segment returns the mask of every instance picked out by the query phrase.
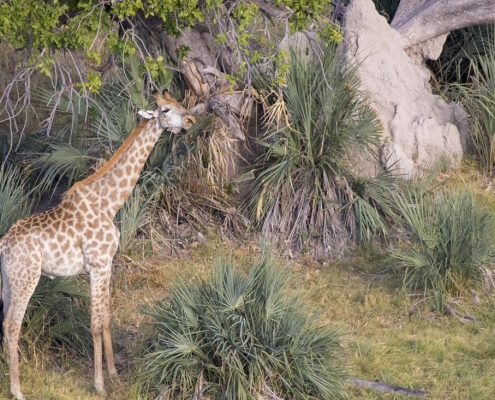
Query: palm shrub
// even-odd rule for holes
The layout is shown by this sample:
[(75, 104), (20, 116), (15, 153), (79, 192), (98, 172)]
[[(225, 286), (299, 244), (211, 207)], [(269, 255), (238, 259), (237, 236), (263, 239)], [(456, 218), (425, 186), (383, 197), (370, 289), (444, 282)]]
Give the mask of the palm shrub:
[(436, 193), (421, 191), (416, 188), (396, 193), (395, 200), (409, 239), (408, 245), (401, 249), (392, 251), (391, 256), (405, 271), (404, 283), (408, 287), (415, 289), (422, 289), (426, 292), (432, 291), (437, 294), (458, 292), (462, 287), (463, 282), (481, 280), (495, 260), (495, 216), (492, 210), (484, 204), (468, 189), (443, 190)]
[(492, 173), (495, 166), (495, 45), (493, 44), (495, 40), (495, 34), (492, 27), (491, 34), (491, 41), (486, 54), (478, 56), (474, 69), (473, 85), (469, 88), (464, 90), (464, 102), (471, 115), (473, 124), (471, 131), (472, 133), (472, 142), (483, 171), (488, 174)]
[(353, 223), (348, 223), (351, 232), (359, 244), (368, 243), (377, 238), (389, 240), (390, 233), (396, 229), (395, 222), (399, 216), (398, 211), (393, 199), (396, 192), (402, 190), (403, 181), (393, 171), (383, 168), (375, 176), (367, 177), (349, 177), (350, 192), (349, 205), (344, 210), (349, 218)]
[(79, 145), (74, 145), (59, 143), (54, 143), (48, 146), (47, 151), (37, 157), (30, 165), (30, 172), (39, 175), (36, 183), (37, 189), (37, 193), (41, 196), (55, 191), (61, 181), (64, 180), (67, 186), (69, 187), (82, 178), (89, 170), (89, 163), (92, 159), (89, 153), (89, 149)]
[(449, 89), (449, 84), (471, 84), (471, 80), (479, 66), (478, 63), (478, 58), (483, 57), (490, 54), (493, 41), (493, 25), (483, 25), (463, 28), (451, 32), (446, 40), (441, 53), (437, 60), (428, 60), (426, 64), (432, 71), (436, 81), (438, 82), (440, 91), (445, 88)]
[(119, 251), (124, 252), (130, 245), (133, 238), (141, 226), (146, 223), (147, 212), (147, 208), (151, 200), (150, 198), (146, 198), (142, 193), (142, 191), (139, 185), (137, 185), (122, 207), (117, 214), (116, 221), (120, 234)]
[(28, 215), (30, 210), (29, 197), (29, 189), (25, 183), (25, 176), (18, 168), (11, 166), (4, 166), (0, 168), (0, 237), (2, 236), (10, 229), (11, 225), (19, 219)]
[(22, 336), (24, 343), (35, 348), (46, 347), (58, 353), (72, 354), (76, 353), (86, 357), (91, 357), (93, 346), (90, 328), (90, 314), (89, 310), (90, 300), (88, 294), (82, 289), (87, 288), (79, 277), (49, 279), (43, 276), (31, 298), (25, 315)]
[[(369, 197), (362, 188), (375, 189), (376, 199), (389, 197), (378, 194), (380, 187), (372, 183), (370, 179), (358, 179), (352, 162), (361, 153), (368, 153), (369, 158), (374, 157), (374, 148), (379, 142), (380, 123), (362, 95), (358, 91), (358, 82), (351, 67), (345, 66), (339, 55), (337, 46), (329, 45), (320, 59), (307, 56), (293, 52), (285, 86), (281, 90), (281, 96), (269, 108), (266, 121), (268, 132), (261, 144), (266, 148), (266, 153), (254, 167), (255, 178), (251, 195), (246, 205), (251, 217), (259, 224), (264, 235), (302, 251), (309, 250), (314, 256), (341, 250), (343, 239), (356, 234), (356, 223), (371, 222), (370, 227), (357, 227), (360, 232), (378, 232), (383, 221), (381, 212), (373, 203), (367, 209), (360, 200), (368, 201)], [(367, 216), (356, 216), (360, 211), (372, 213)], [(355, 200), (356, 189), (364, 195)], [(385, 181), (388, 173), (378, 179)]]
[(254, 263), (247, 276), (234, 267), (230, 261), (220, 261), (207, 279), (198, 281), (193, 284), (180, 283), (173, 287), (170, 296), (150, 307), (144, 312), (154, 318), (157, 335), (152, 349), (144, 358), (140, 378), (147, 389), (153, 393), (161, 392), (162, 398), (172, 399), (197, 397), (203, 394), (218, 398), (235, 400), (252, 399), (269, 394), (275, 398), (310, 399), (338, 399), (346, 397), (340, 362), (341, 349), (337, 332), (328, 326), (321, 326), (301, 299), (300, 293), (287, 289), (291, 280), (287, 270), (277, 267), (264, 255)]

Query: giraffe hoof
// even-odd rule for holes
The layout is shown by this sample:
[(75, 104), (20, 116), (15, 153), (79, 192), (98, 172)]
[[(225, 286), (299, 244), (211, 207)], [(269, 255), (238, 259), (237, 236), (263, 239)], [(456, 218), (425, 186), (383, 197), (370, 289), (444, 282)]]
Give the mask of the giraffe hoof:
[(118, 376), (117, 372), (113, 373), (109, 373), (109, 377), (111, 381), (116, 382), (120, 382), (119, 376)]
[(107, 393), (103, 386), (104, 385), (97, 385), (99, 386), (95, 386), (95, 389), (98, 395), (99, 394), (101, 396), (107, 396)]
[(20, 392), (15, 392), (13, 391), (11, 392), (15, 399), (18, 400), (26, 400), (26, 399), (23, 394), (19, 391)]

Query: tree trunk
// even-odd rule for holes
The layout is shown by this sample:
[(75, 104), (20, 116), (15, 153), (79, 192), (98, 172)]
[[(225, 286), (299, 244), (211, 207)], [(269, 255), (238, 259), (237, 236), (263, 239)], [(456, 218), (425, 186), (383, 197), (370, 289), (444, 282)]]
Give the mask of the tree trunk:
[(403, 47), (407, 48), (424, 42), (442, 35), (445, 35), (454, 30), (470, 26), (492, 23), (495, 19), (495, 5), (493, 0), (402, 0), (399, 4), (397, 11), (390, 26), (393, 28), (401, 35)]
[[(249, 115), (249, 111), (251, 107), (250, 97), (241, 91), (235, 91), (235, 87), (225, 77), (224, 73), (231, 74), (236, 67), (237, 61), (227, 49), (215, 42), (215, 32), (201, 24), (192, 29), (184, 29), (181, 37), (173, 37), (162, 33), (162, 41), (173, 62), (178, 66), (186, 84), (197, 98), (198, 104), (189, 110), (201, 117), (210, 113), (216, 116), (226, 128), (221, 130), (228, 133), (224, 141), (223, 155), (225, 155), (227, 167), (223, 176), (218, 177), (222, 182), (215, 183), (229, 182), (233, 180), (237, 174), (241, 159), (240, 155), (242, 144), (245, 138), (242, 120)], [(176, 54), (182, 46), (186, 46), (190, 49), (186, 57), (180, 59)], [(210, 27), (215, 25), (211, 22)]]

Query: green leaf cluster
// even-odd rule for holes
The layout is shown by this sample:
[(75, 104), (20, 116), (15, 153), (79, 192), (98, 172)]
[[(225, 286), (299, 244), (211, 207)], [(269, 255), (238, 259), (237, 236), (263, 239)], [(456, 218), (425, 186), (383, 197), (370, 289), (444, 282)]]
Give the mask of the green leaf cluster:
[(279, 7), (287, 7), (292, 10), (289, 16), (289, 23), (293, 32), (306, 29), (313, 20), (313, 19), (323, 14), (324, 9), (329, 6), (329, 2), (322, 0), (276, 0), (275, 5)]
[(204, 13), (199, 7), (197, 0), (147, 0), (144, 4), (142, 0), (135, 1), (133, 0), (123, 0), (112, 4), (112, 12), (116, 14), (120, 20), (124, 20), (130, 17), (135, 17), (138, 12), (143, 12), (145, 17), (157, 17), (161, 19), (162, 25), (166, 32), (172, 35), (180, 36), (180, 29), (192, 26), (195, 22), (204, 22)]

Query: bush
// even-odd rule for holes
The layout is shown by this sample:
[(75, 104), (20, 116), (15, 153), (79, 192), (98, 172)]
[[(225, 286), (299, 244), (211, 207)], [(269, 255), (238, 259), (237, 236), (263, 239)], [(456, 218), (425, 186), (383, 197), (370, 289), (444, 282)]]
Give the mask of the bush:
[(392, 258), (400, 263), (406, 270), (405, 285), (412, 288), (420, 288), (438, 293), (455, 292), (461, 289), (461, 280), (478, 280), (483, 276), (484, 268), (491, 265), (495, 260), (495, 213), (482, 203), (468, 189), (461, 190), (443, 191), (435, 195), (422, 192), (408, 191), (397, 194), (397, 205), (406, 229), (409, 234), (409, 246), (399, 251), (391, 252)]
[(279, 397), (297, 399), (335, 399), (346, 398), (339, 357), (341, 349), (336, 331), (326, 326), (318, 326), (315, 317), (310, 315), (299, 294), (286, 290), (290, 279), (287, 271), (274, 266), (266, 256), (255, 262), (247, 277), (235, 269), (230, 262), (221, 262), (214, 270), (209, 278), (191, 286), (181, 283), (173, 288), (171, 296), (151, 307), (145, 312), (156, 320), (155, 325), (158, 333), (154, 347), (144, 359), (141, 378), (149, 391), (161, 391), (163, 398), (190, 398), (194, 394), (202, 391), (215, 398), (243, 400), (270, 393)]
[[(267, 150), (265, 156), (254, 166), (255, 178), (252, 193), (247, 204), (252, 219), (259, 223), (265, 237), (272, 238), (299, 251), (309, 251), (315, 257), (325, 254), (341, 252), (345, 239), (356, 234), (356, 223), (379, 224), (366, 227), (357, 227), (358, 232), (378, 232), (385, 225), (374, 204), (367, 208), (361, 200), (367, 201), (368, 197), (364, 192), (360, 199), (355, 199), (356, 167), (356, 157), (366, 151), (370, 159), (375, 156), (374, 149), (379, 143), (380, 125), (374, 113), (358, 90), (358, 82), (352, 68), (346, 67), (340, 57), (337, 46), (327, 46), (322, 59), (293, 52), (286, 82), (281, 94), (266, 113), (268, 133), (261, 143)], [(380, 193), (374, 200), (387, 197)], [(364, 212), (359, 217), (353, 212)], [(382, 189), (377, 187), (376, 194)], [(366, 180), (361, 180), (364, 186)]]
[(22, 335), (23, 340), (38, 348), (47, 346), (52, 350), (59, 352), (74, 353), (90, 358), (93, 353), (93, 341), (90, 329), (90, 314), (89, 309), (90, 301), (89, 296), (81, 291), (80, 279), (74, 277), (50, 279), (43, 276), (40, 281), (29, 303), (24, 320)]
[(9, 166), (4, 166), (0, 168), (0, 237), (4, 235), (17, 220), (28, 215), (30, 210), (30, 206), (28, 200), (29, 189), (25, 183), (25, 175), (20, 172), (17, 168)]
[[(475, 69), (473, 86), (467, 93), (465, 104), (472, 117), (473, 122), (472, 133), (472, 141), (483, 171), (488, 174), (492, 174), (495, 166), (495, 61), (495, 45), (491, 45), (491, 51), (485, 56), (479, 56), (477, 66)], [(495, 42), (495, 34), (492, 28), (492, 42)]]

